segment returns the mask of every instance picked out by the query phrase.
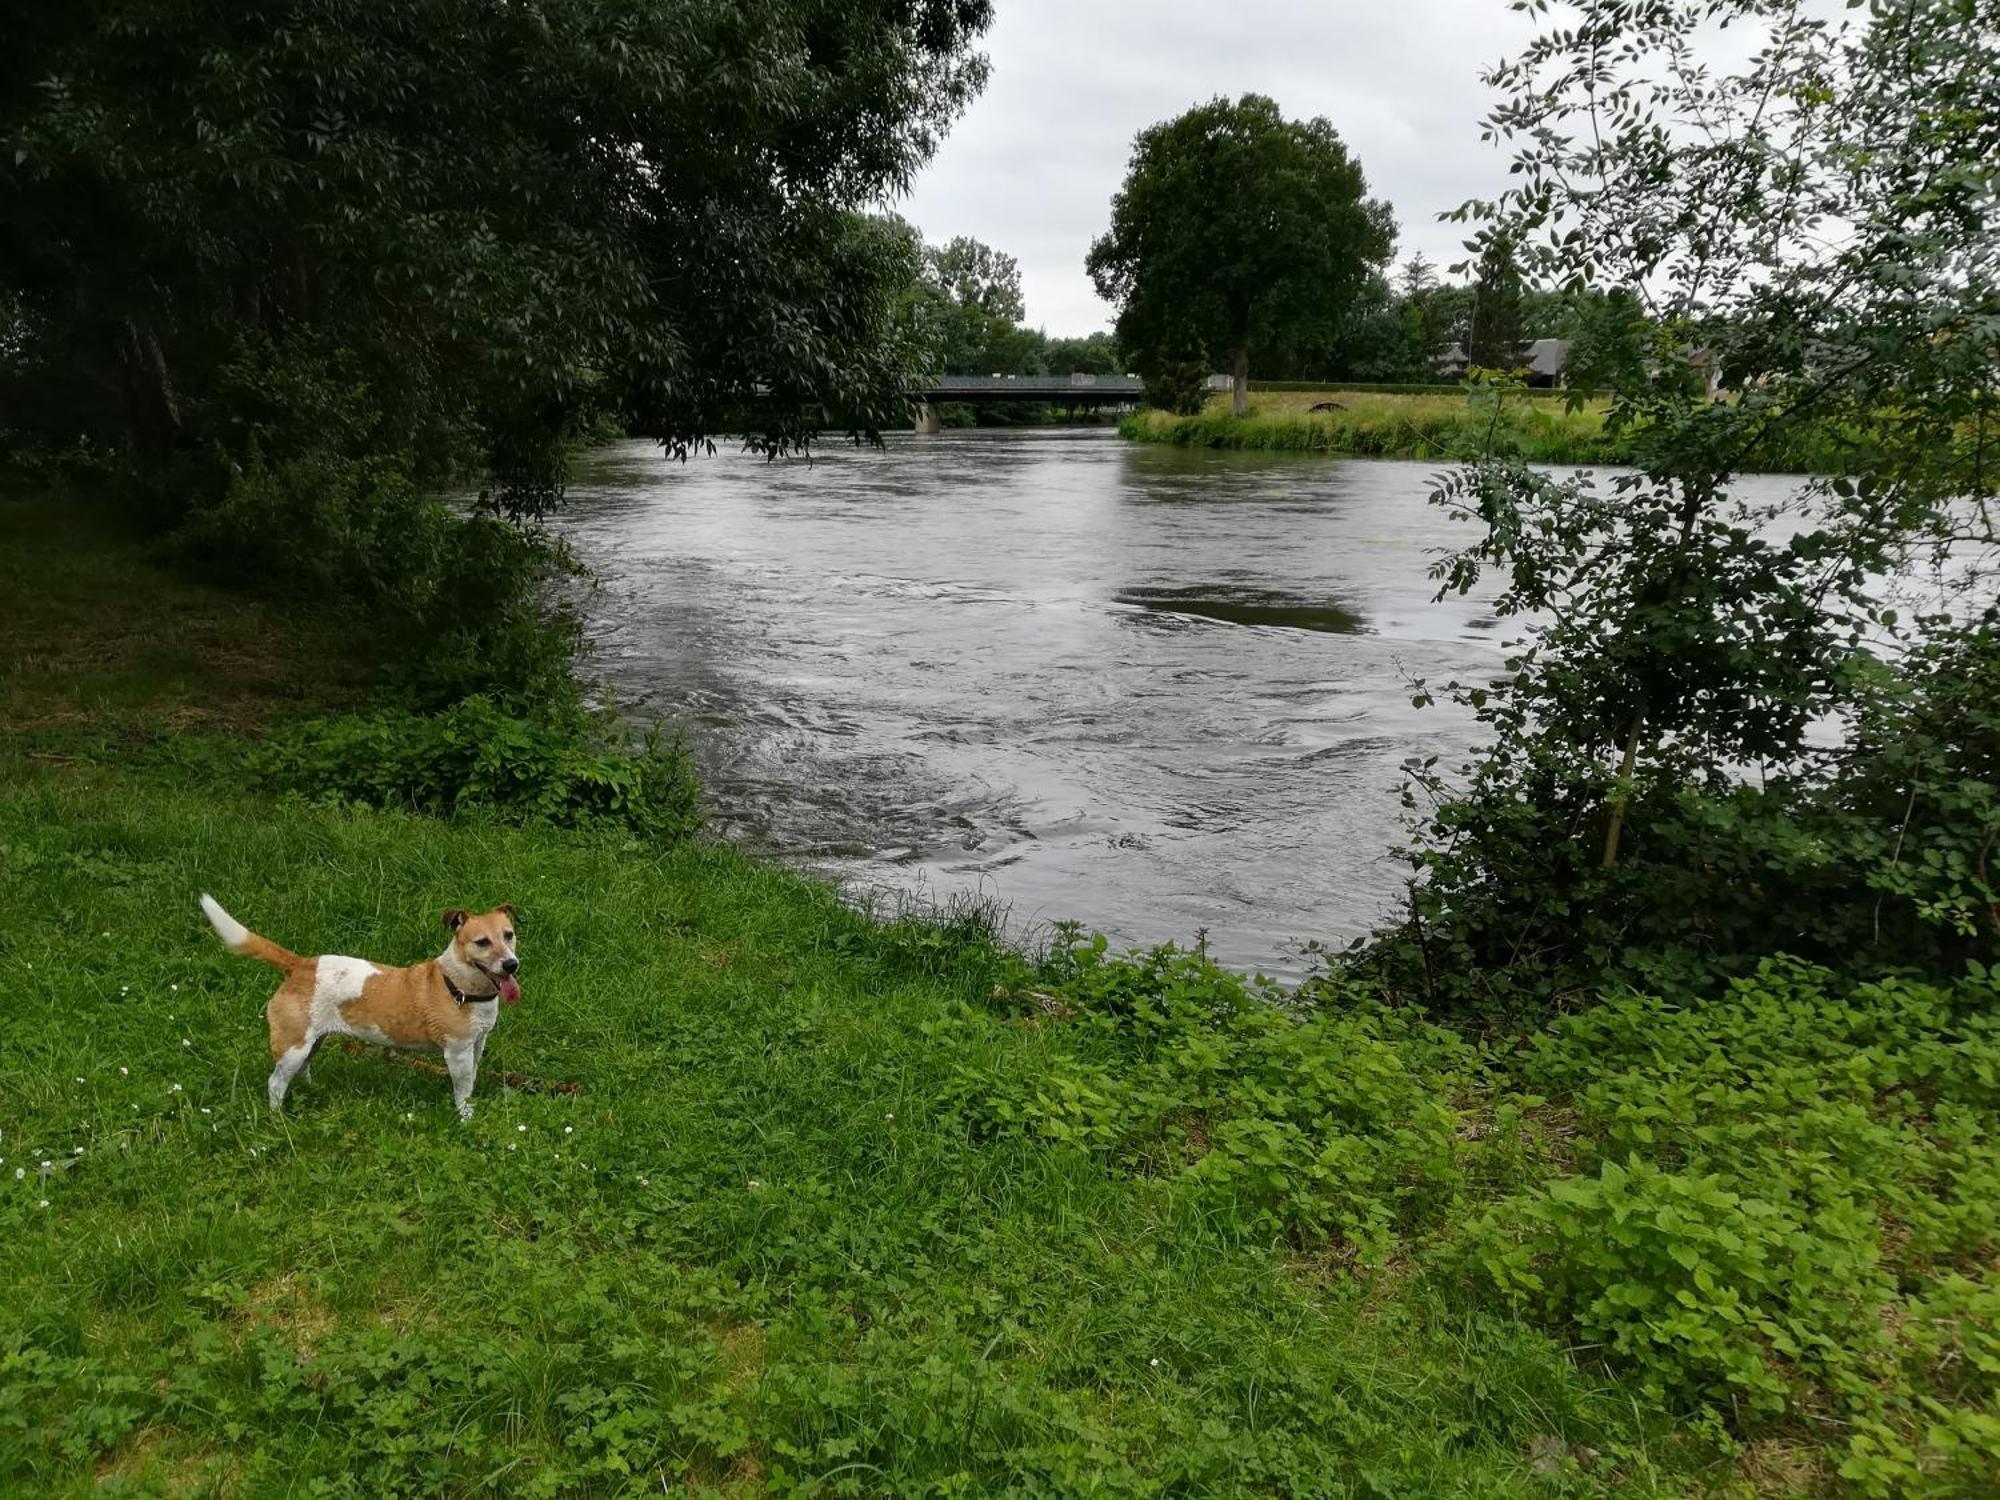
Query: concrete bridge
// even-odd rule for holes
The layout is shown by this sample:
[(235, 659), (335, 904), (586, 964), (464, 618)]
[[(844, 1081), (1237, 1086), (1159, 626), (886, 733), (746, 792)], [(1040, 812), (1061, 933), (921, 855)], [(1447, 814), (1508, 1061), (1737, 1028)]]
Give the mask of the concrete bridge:
[(1143, 397), (1143, 381), (1137, 376), (1076, 374), (1059, 376), (939, 376), (912, 393), (915, 430), (921, 434), (941, 431), (935, 407), (944, 402), (1039, 402), (1075, 409), (1137, 404)]

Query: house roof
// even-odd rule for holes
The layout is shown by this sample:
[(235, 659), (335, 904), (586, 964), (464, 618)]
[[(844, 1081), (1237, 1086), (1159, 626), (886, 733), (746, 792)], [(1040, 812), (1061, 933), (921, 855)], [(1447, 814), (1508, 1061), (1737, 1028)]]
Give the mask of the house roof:
[[(1572, 341), (1558, 338), (1540, 338), (1532, 341), (1525, 347), (1522, 364), (1532, 373), (1551, 376), (1560, 375), (1566, 364)], [(1468, 361), (1462, 344), (1454, 342), (1445, 349), (1437, 362), (1443, 367), (1463, 367)]]

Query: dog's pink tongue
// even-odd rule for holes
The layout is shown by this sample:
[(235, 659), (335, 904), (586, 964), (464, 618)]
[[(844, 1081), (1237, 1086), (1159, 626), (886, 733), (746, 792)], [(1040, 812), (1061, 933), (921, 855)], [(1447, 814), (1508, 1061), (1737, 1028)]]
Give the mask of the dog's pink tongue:
[(502, 976), (498, 981), (499, 997), (504, 1004), (511, 1005), (518, 1004), (521, 996), (520, 988), (516, 980), (510, 976)]

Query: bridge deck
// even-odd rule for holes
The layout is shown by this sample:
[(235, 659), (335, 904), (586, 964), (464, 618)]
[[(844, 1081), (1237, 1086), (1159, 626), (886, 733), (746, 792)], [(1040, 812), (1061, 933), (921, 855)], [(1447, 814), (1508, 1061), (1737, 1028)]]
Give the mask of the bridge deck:
[(1137, 376), (1064, 376), (940, 376), (913, 394), (927, 402), (1012, 400), (1086, 404), (1134, 401), (1143, 395), (1143, 381)]

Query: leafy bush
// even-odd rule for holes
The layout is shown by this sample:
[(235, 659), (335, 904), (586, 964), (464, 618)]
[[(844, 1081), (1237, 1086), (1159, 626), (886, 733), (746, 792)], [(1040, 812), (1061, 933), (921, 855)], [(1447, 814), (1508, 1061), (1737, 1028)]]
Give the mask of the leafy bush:
[(572, 827), (622, 826), (647, 839), (667, 842), (689, 837), (700, 825), (699, 788), (684, 747), (649, 737), (637, 746), (628, 746), (608, 723), (571, 708), (536, 717), (510, 713), (488, 699), (473, 697), (432, 716), (394, 709), (307, 721), (275, 733), (253, 756), (258, 773), (271, 785), (319, 801), (346, 802), (443, 816), (476, 811), (509, 820)]
[(1460, 1190), (1460, 1115), (1454, 1104), (1477, 1059), (1450, 1033), (1372, 1004), (1294, 1011), (1275, 992), (1171, 946), (1127, 958), (1112, 957), (1102, 936), (1082, 939), (1070, 932), (1038, 974), (1015, 987), (1032, 1005), (1046, 1006), (1053, 990), (1067, 1046), (1045, 1074), (986, 1092), (974, 1110), (987, 1127), (1061, 1141), (1160, 1176), (1217, 1220), (1244, 1234), (1337, 1240), (1365, 1260), (1385, 1258), (1394, 1233), (1435, 1221)]
[(995, 999), (1046, 1040), (1046, 1062), (1030, 1073), (966, 1072), (961, 1105), (978, 1130), (1058, 1142), (1161, 1185), (1169, 1201), (1234, 1234), (1334, 1249), (1349, 1266), (1413, 1268), (1449, 1297), (1471, 1286), (1630, 1377), (1644, 1398), (1721, 1437), (1786, 1434), (1804, 1419), (1842, 1423), (1834, 1465), (1862, 1494), (1974, 1494), (2000, 1463), (2000, 1353), (1991, 1270), (2000, 1230), (2000, 977), (1981, 968), (1949, 987), (1895, 977), (1852, 987), (1799, 962), (1773, 961), (1699, 1006), (1621, 995), (1503, 1049), (1481, 1050), (1412, 1014), (1359, 999), (1332, 981), (1289, 998), (1171, 947), (1120, 957), (1070, 931), (1045, 963), (1002, 984)]
[(1831, 1411), (1855, 1432), (1842, 1473), (1867, 1493), (1972, 1493), (2000, 1467), (2000, 1365), (1992, 1339), (1990, 1267), (2000, 1239), (2000, 982), (1982, 969), (1949, 989), (1890, 978), (1844, 993), (1827, 972), (1774, 961), (1715, 1001), (1688, 1009), (1648, 997), (1615, 998), (1534, 1038), (1507, 1070), (1512, 1084), (1540, 1091), (1574, 1131), (1572, 1173), (1507, 1196), (1465, 1231), (1454, 1250), (1508, 1298), (1635, 1370), (1649, 1399), (1717, 1410), (1745, 1432), (1785, 1415)]
[[(388, 431), (383, 402), (355, 375), (351, 356), (324, 353), (304, 334), (282, 345), (251, 343), (225, 369), (230, 449), (242, 455), (219, 497), (195, 496), (174, 536), (174, 547), (198, 572), (259, 591), (332, 604), (366, 616), (385, 649), (388, 685), (430, 709), (479, 692), (528, 703), (571, 694), (570, 673), (579, 651), (580, 629), (571, 614), (545, 597), (547, 581), (575, 569), (565, 551), (543, 533), (501, 520), (488, 506), (471, 516), (456, 514), (424, 486), (467, 471), (477, 458), (460, 433)], [(409, 444), (430, 455), (419, 463)]]
[(1700, 997), (1782, 952), (1860, 975), (1901, 968), (1947, 981), (1972, 960), (1990, 960), (2000, 921), (1992, 854), (2000, 844), (2000, 638), (1990, 625), (1931, 630), (1894, 666), (1868, 657), (1851, 663), (1857, 701), (1848, 742), (1797, 771), (1748, 786), (1716, 778), (1677, 787), (1668, 772), (1637, 774), (1625, 785), (1624, 835), (1617, 864), (1603, 863), (1601, 827), (1620, 784), (1611, 763), (1549, 738), (1516, 741), (1449, 790), (1429, 767), (1419, 769), (1405, 803), (1426, 820), (1416, 918), (1376, 935), (1345, 964), (1350, 979), (1460, 1019), (1514, 1026), (1622, 986)]

